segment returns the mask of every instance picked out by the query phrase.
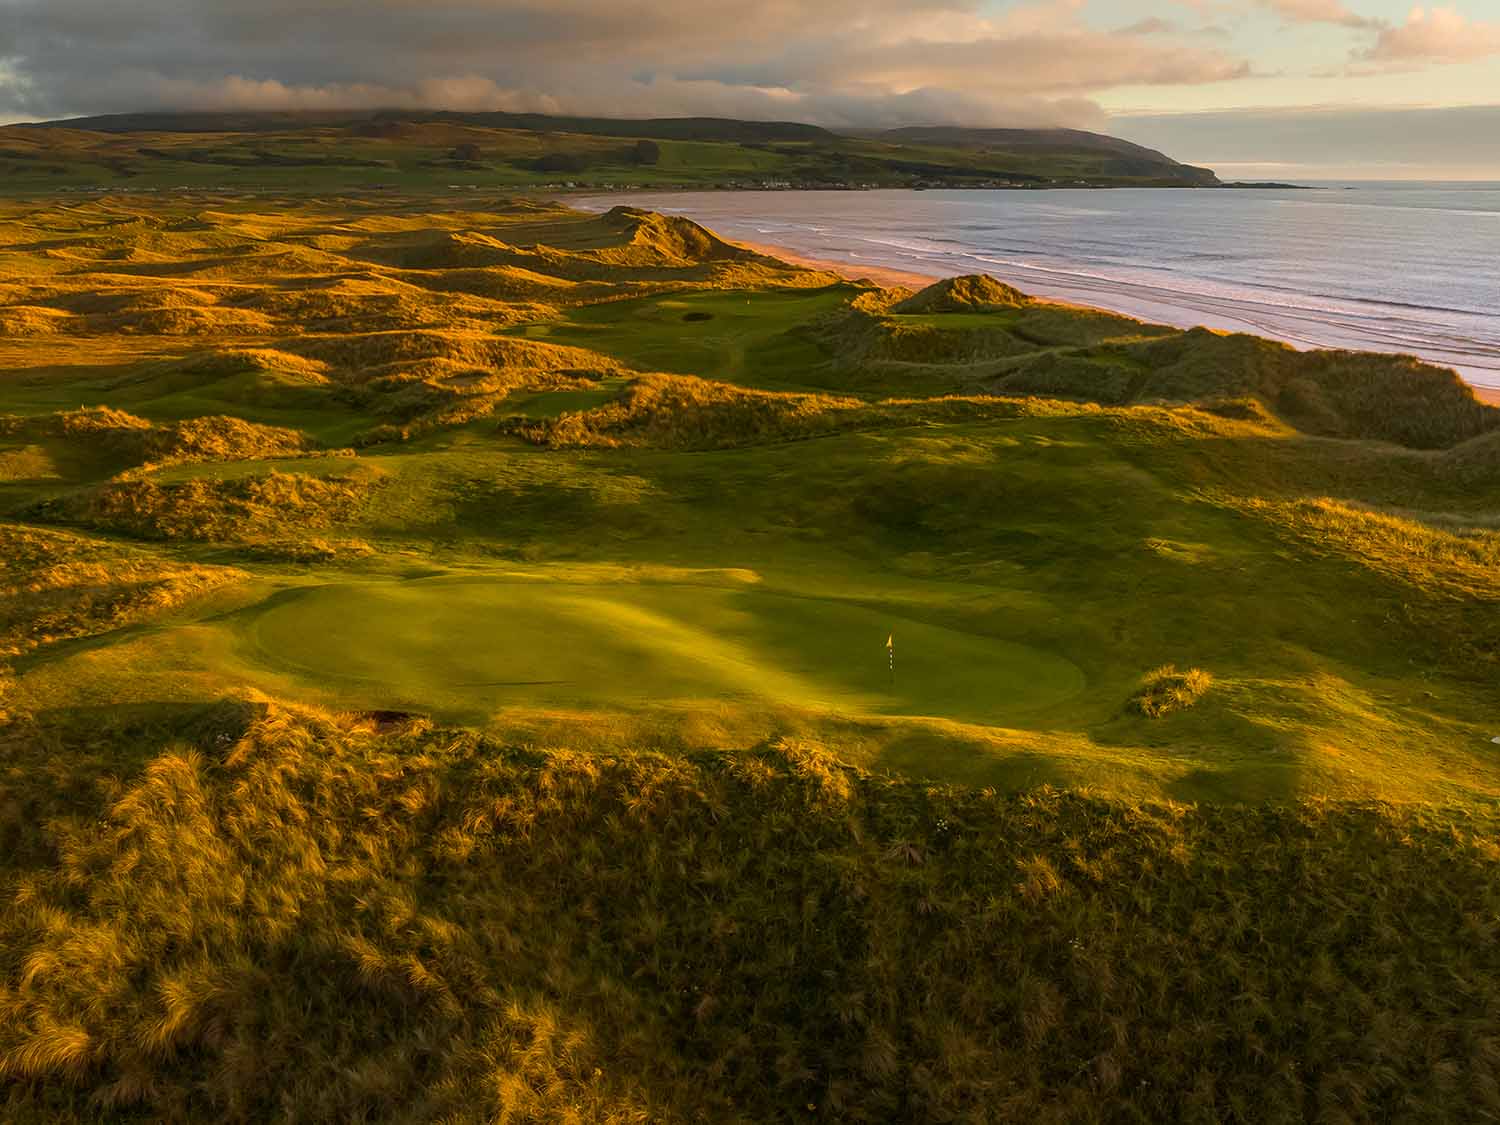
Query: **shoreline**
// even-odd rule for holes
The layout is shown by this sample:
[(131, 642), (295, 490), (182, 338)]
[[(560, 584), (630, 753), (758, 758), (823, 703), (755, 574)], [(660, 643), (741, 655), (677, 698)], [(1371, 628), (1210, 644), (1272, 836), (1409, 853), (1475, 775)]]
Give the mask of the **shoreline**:
[[(943, 279), (943, 275), (922, 273), (894, 268), (812, 256), (778, 244), (726, 239), (733, 244), (801, 267), (834, 274), (850, 281), (872, 281), (884, 287), (910, 288), (919, 290)], [(1459, 375), (1481, 403), (1500, 407), (1500, 387), (1477, 384)], [(1050, 303), (1073, 307), (1090, 307), (1068, 301), (1042, 298)], [(1437, 368), (1445, 365), (1424, 360)]]
[[(1158, 235), (1167, 220), (1193, 231), (1238, 207), (1191, 203), (1179, 219), (1177, 206), (1126, 200), (1122, 205), (1044, 204), (1023, 192), (1000, 209), (1012, 235), (989, 240), (965, 233), (969, 226), (996, 221), (986, 200), (944, 196), (919, 204), (894, 193), (870, 192), (841, 205), (788, 193), (729, 199), (697, 193), (651, 193), (569, 201), (585, 210), (605, 209), (618, 202), (693, 218), (724, 238), (794, 264), (880, 284), (920, 288), (939, 278), (985, 272), (1042, 300), (1080, 308), (1098, 308), (1143, 321), (1187, 330), (1197, 326), (1279, 340), (1299, 350), (1340, 350), (1413, 355), (1435, 367), (1454, 370), (1482, 401), (1500, 406), (1500, 334), (1494, 320), (1481, 316), (1466, 290), (1450, 298), (1436, 291), (1432, 308), (1401, 302), (1411, 296), (1381, 281), (1367, 301), (1358, 286), (1368, 282), (1362, 261), (1346, 268), (1330, 263), (1331, 279), (1318, 283), (1318, 267), (1305, 264), (1306, 277), (1241, 286), (1222, 281), (1207, 266), (1204, 280), (1176, 258), (1120, 257), (1140, 232), (1121, 228), (1122, 217), (1136, 216), (1147, 231)], [(1264, 204), (1250, 213), (1256, 223), (1298, 221), (1306, 228), (1321, 212), (1301, 213), (1310, 203)], [(1384, 206), (1381, 217), (1395, 217), (1409, 244), (1425, 222), (1397, 200), (1358, 206)], [(1082, 242), (1085, 264), (1048, 257), (1053, 227), (1063, 245)], [(1336, 209), (1345, 205), (1329, 195), (1296, 193)], [(1198, 240), (1211, 251), (1223, 248), (1205, 235)], [(1323, 289), (1352, 296), (1320, 297)], [(1350, 221), (1369, 222), (1362, 209)], [(1190, 199), (1205, 199), (1214, 194), (1193, 192)]]
[(736, 246), (800, 267), (834, 274), (850, 281), (872, 281), (886, 288), (913, 288), (919, 290), (943, 279), (941, 275), (918, 272), (891, 267), (815, 257), (778, 244), (726, 239)]

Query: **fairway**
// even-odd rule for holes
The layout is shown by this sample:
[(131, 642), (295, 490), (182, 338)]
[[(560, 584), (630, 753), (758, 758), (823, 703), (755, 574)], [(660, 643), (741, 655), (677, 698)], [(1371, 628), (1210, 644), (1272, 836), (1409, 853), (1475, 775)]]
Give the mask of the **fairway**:
[[(1064, 701), (1083, 689), (1083, 674), (1066, 659), (1024, 646), (905, 618), (901, 614), (835, 600), (787, 596), (743, 589), (667, 584), (580, 585), (542, 581), (438, 578), (411, 581), (321, 586), (280, 596), (248, 616), (254, 661), (329, 686), (349, 705), (394, 706), (417, 700), (456, 712), (492, 709), (515, 703), (624, 705), (710, 698), (761, 699), (774, 704), (851, 713), (937, 716), (973, 722), (996, 722)], [(885, 642), (894, 634), (898, 671), (892, 687)]]

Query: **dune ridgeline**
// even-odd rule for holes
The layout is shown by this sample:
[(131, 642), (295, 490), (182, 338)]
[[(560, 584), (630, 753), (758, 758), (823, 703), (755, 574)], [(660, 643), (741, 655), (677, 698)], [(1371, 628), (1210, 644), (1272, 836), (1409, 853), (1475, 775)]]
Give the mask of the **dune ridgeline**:
[(620, 207), (603, 216), (466, 194), (459, 198), (112, 197), (0, 204), (0, 1110), (5, 1121), (1252, 1121), (1485, 1120), (1500, 1114), (1500, 674), (1500, 416), (1451, 373), (1407, 357), (1321, 352), (1047, 303), (984, 276), (899, 291), (793, 267), (726, 242), (690, 221)]

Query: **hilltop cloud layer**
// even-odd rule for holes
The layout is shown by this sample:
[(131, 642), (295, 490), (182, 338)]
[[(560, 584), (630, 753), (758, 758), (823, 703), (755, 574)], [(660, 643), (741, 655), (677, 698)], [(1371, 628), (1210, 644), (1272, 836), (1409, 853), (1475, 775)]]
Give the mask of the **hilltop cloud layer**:
[(979, 0), (699, 0), (421, 0), (71, 0), (0, 0), (0, 119), (147, 109), (430, 107), (635, 115), (714, 114), (807, 120), (838, 126), (937, 123), (1099, 126), (1104, 120), (1093, 96), (1116, 87), (1192, 85), (1244, 76), (1249, 65), (1219, 45), (1164, 37), (1155, 26), (1106, 31), (1084, 21), (1082, 0), (1042, 0), (994, 14)]

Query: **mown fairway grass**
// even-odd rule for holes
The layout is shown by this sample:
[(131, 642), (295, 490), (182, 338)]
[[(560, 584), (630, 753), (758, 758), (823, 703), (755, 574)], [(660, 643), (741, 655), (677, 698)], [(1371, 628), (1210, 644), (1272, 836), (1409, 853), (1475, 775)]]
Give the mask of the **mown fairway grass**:
[(216, 199), (192, 203), (31, 203), (0, 208), (0, 802), (0, 1117), (10, 1120), (766, 1121), (1485, 1120), (1500, 1112), (1495, 820), (1500, 770), (1500, 418), (1447, 373), (1398, 358), (1313, 353), (1032, 302), (991, 282), (956, 282), (914, 298), (780, 266), (680, 221), (627, 210), (593, 217), (528, 202), (457, 211), (422, 201)]
[[(756, 699), (776, 705), (859, 716), (886, 714), (948, 717), (976, 723), (996, 723), (1064, 701), (1083, 688), (1083, 675), (1065, 659), (1022, 646), (831, 599), (763, 593), (753, 589), (660, 583), (595, 585), (472, 577), (317, 587), (290, 596), (251, 617), (244, 627), (259, 661), (292, 670), (314, 684), (339, 684), (342, 703), (399, 707), (451, 708), (463, 718), (521, 702), (580, 707), (689, 702), (706, 698)], [(896, 633), (901, 639), (899, 674), (891, 678), (884, 641)]]
[(850, 295), (839, 286), (828, 290), (799, 293), (708, 293), (630, 301), (612, 305), (574, 310), (561, 322), (525, 326), (515, 330), (529, 337), (593, 348), (621, 358), (643, 370), (690, 374), (776, 390), (806, 387), (829, 358), (812, 337), (792, 331), (845, 305)]

